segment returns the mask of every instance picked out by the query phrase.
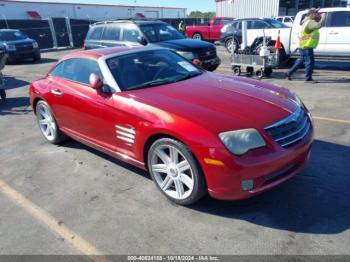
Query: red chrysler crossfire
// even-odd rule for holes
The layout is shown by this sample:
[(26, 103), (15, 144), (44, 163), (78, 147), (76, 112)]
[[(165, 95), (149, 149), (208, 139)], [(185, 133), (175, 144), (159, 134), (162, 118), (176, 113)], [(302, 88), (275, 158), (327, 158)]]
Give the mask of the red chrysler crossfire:
[(30, 84), (30, 101), (37, 118), (39, 127), (45, 138), (53, 144), (57, 144), (70, 137), (107, 154), (143, 169), (148, 170), (157, 187), (167, 197), (178, 204), (187, 205), (192, 204), (208, 193), (214, 198), (226, 200), (235, 200), (247, 198), (273, 188), (301, 172), (309, 157), (313, 138), (313, 127), (311, 115), (299, 98), (289, 90), (266, 83), (245, 78), (225, 76), (204, 71), (173, 51), (156, 47), (118, 47), (72, 53), (66, 56), (55, 65), (44, 78)]

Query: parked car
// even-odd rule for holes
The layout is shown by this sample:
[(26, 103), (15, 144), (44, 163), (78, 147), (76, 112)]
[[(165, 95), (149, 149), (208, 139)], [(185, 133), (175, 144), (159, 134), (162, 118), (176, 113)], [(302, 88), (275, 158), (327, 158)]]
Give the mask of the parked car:
[(309, 157), (313, 136), (313, 126), (310, 114), (299, 98), (288, 90), (266, 83), (249, 79), (225, 76), (205, 71), (194, 65), (172, 50), (156, 47), (117, 47), (77, 52), (67, 55), (58, 62), (45, 77), (30, 85), (30, 102), (36, 115), (40, 130), (48, 141), (55, 144), (62, 142), (68, 136), (114, 157), (143, 169), (148, 170), (157, 187), (166, 197), (179, 204), (186, 205), (194, 203), (208, 192), (212, 197), (220, 199), (242, 199), (256, 195), (272, 188), (294, 176), (302, 170)]
[(135, 21), (127, 20), (125, 21), (120, 21), (100, 22), (93, 25), (89, 31), (85, 43), (85, 49), (89, 49), (116, 46), (137, 46), (141, 44), (145, 45), (149, 44), (168, 48), (175, 50), (187, 59), (191, 61), (199, 59), (203, 68), (209, 71), (213, 71), (220, 65), (221, 61), (217, 55), (216, 48), (213, 44), (206, 42), (187, 39), (173, 27), (166, 23), (160, 21), (134, 20)]
[(221, 29), (227, 24), (231, 23), (234, 19), (229, 17), (213, 17), (208, 25), (199, 25), (187, 26), (186, 29), (186, 34), (185, 32), (186, 37), (191, 38), (198, 40), (204, 40), (214, 42), (219, 40), (220, 39)]
[(40, 61), (41, 57), (40, 49), (38, 44), (35, 40), (31, 39), (19, 30), (11, 29), (0, 29), (0, 45), (5, 48), (9, 56), (7, 60), (8, 63), (13, 63), (20, 60), (31, 58), (35, 61)]
[(236, 19), (233, 23), (229, 24), (222, 28), (221, 32), (220, 43), (225, 46), (228, 52), (236, 51), (239, 47), (242, 42), (242, 21), (247, 21), (248, 37), (248, 44), (251, 45), (257, 36), (264, 36), (263, 31), (265, 31), (266, 36), (272, 36), (277, 37), (279, 30), (282, 38), (289, 37), (290, 33), (290, 29), (284, 24), (274, 19), (270, 18), (261, 18), (263, 19), (255, 18), (251, 18), (249, 19)]
[(288, 27), (292, 27), (293, 25), (293, 24), (295, 17), (293, 16), (278, 16), (274, 18), (276, 19), (276, 20), (281, 22), (288, 26)]
[[(316, 58), (321, 58), (345, 60), (350, 60), (350, 8), (323, 8), (319, 11), (326, 14), (326, 19), (324, 25), (320, 30), (320, 37), (319, 44), (315, 50), (314, 50)], [(252, 44), (256, 38), (264, 36), (264, 31), (266, 36), (272, 39), (271, 44), (273, 45), (280, 30), (280, 37), (281, 41), (283, 58), (297, 57), (298, 53), (300, 32), (302, 25), (307, 13), (307, 9), (299, 12), (296, 16), (292, 28), (289, 28), (280, 22), (273, 19), (262, 19), (266, 22), (267, 20), (272, 21), (271, 24), (275, 24), (276, 27), (261, 22), (257, 22), (259, 26), (253, 26), (252, 23), (248, 24), (248, 45)], [(232, 49), (236, 50), (241, 42), (241, 19), (235, 21), (233, 25), (228, 25), (222, 29), (221, 43), (225, 44), (228, 50)], [(245, 19), (249, 21), (259, 21), (256, 19)], [(279, 25), (283, 25), (279, 29)]]

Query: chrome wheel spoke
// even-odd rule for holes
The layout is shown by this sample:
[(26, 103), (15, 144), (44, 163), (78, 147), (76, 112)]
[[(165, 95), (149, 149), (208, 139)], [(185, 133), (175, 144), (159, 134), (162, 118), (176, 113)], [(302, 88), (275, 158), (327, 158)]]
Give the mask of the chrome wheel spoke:
[(161, 159), (163, 163), (167, 164), (170, 163), (170, 159), (165, 152), (161, 149), (157, 149), (156, 152), (155, 152), (157, 156)]
[(164, 191), (168, 190), (171, 185), (172, 185), (174, 181), (172, 180), (170, 175), (167, 175), (163, 182), (160, 186)]
[(42, 125), (48, 125), (48, 121), (44, 118), (44, 119), (39, 120), (39, 123)]
[(185, 192), (184, 193), (184, 188), (182, 183), (181, 181), (177, 179), (178, 180), (174, 180), (175, 187), (177, 195), (179, 199), (183, 198), (183, 196)]
[(156, 165), (152, 165), (152, 171), (154, 172), (163, 173), (167, 173), (167, 166), (164, 164), (154, 164)]
[(177, 164), (177, 166), (180, 172), (183, 173), (183, 172), (188, 170), (191, 169), (191, 168), (187, 160), (185, 160)]
[(181, 174), (180, 177), (181, 182), (187, 187), (190, 189), (194, 188), (193, 187), (193, 181), (189, 176), (185, 174)]
[(174, 147), (169, 147), (170, 157), (170, 161), (173, 163), (178, 163), (178, 152), (176, 148)]

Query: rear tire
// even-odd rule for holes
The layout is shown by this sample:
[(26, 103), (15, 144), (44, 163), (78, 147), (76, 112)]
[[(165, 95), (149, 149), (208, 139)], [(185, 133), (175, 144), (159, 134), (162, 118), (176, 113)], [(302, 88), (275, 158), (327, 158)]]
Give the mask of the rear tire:
[(238, 48), (238, 44), (237, 40), (233, 38), (230, 38), (226, 40), (225, 45), (226, 50), (230, 53), (232, 53), (236, 52)]
[(170, 200), (180, 205), (190, 205), (194, 203), (204, 196), (207, 192), (207, 189), (204, 177), (198, 164), (188, 147), (179, 141), (171, 138), (161, 138), (153, 143), (148, 152), (148, 156), (147, 160), (149, 172), (158, 189)]
[(53, 144), (59, 144), (68, 138), (60, 131), (56, 120), (55, 119), (53, 114), (49, 106), (45, 101), (41, 100), (36, 105), (35, 110), (39, 127), (41, 131), (41, 132), (47, 141)]
[(195, 33), (194, 35), (193, 33), (192, 39), (198, 40), (202, 40), (203, 38), (201, 34), (199, 33)]

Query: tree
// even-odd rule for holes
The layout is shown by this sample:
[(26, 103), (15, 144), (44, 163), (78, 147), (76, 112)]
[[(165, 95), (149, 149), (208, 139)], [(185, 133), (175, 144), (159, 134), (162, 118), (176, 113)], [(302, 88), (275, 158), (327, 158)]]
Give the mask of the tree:
[(210, 19), (214, 17), (215, 17), (216, 13), (214, 12), (207, 12), (195, 11), (191, 11), (191, 12), (188, 16), (188, 18), (205, 18)]

